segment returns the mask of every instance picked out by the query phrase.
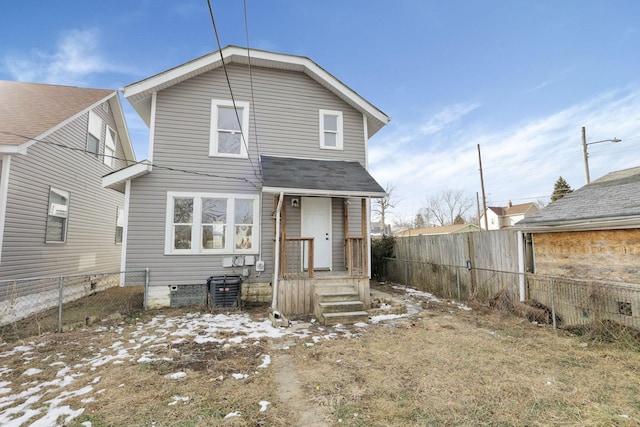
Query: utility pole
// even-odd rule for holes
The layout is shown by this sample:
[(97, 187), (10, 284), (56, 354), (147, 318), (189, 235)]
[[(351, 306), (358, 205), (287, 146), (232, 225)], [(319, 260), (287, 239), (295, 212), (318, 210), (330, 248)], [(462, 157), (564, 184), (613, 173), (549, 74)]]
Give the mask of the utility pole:
[(479, 195), (477, 191), (476, 194), (477, 210), (478, 220), (478, 224), (477, 224), (480, 229), (482, 229), (481, 226), (481, 222), (480, 218), (481, 218), (480, 208), (479, 199)]
[(585, 127), (581, 127), (582, 136), (582, 140), (583, 154), (584, 164), (586, 183), (589, 184), (590, 182), (590, 177), (588, 163), (588, 154), (587, 150), (586, 133)]
[(479, 166), (480, 174), (481, 186), (483, 203), (484, 215), (485, 230), (489, 231), (488, 230), (488, 224), (487, 211), (486, 200), (484, 182), (483, 177), (483, 173), (481, 157), (480, 144), (477, 144), (478, 153), (479, 159)]

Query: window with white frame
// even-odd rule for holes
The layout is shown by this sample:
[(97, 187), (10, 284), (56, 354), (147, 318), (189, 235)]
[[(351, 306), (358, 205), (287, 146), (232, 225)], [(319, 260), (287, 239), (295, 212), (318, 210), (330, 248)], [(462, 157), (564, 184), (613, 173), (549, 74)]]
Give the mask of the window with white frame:
[(320, 136), (320, 148), (326, 149), (343, 150), (343, 116), (341, 111), (321, 110), (319, 112)]
[(113, 167), (114, 163), (114, 159), (116, 152), (116, 147), (117, 135), (115, 131), (110, 127), (106, 125), (106, 133), (105, 146), (103, 160), (104, 164)]
[(120, 207), (117, 207), (116, 214), (116, 222), (115, 239), (115, 243), (120, 245), (123, 241), (124, 219), (124, 209)]
[(221, 156), (230, 157), (247, 158), (247, 154), (249, 122), (249, 102), (235, 101), (235, 109), (233, 101), (219, 100), (212, 100), (211, 115), (210, 143), (209, 156)]
[(68, 223), (68, 216), (70, 196), (69, 192), (50, 187), (49, 198), (47, 223), (46, 227), (45, 242), (65, 243), (66, 238)]
[(99, 153), (100, 142), (102, 127), (102, 120), (97, 114), (90, 110), (89, 115), (88, 125), (87, 140), (86, 151), (90, 153), (98, 155)]
[(258, 245), (258, 196), (248, 195), (209, 193), (187, 193), (169, 192), (167, 196), (167, 209), (165, 247), (165, 254), (246, 253), (252, 253), (257, 251)]

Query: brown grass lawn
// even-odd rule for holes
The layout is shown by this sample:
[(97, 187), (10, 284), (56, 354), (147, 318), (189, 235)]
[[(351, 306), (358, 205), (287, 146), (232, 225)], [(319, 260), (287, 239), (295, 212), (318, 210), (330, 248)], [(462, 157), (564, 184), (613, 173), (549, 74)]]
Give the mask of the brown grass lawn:
[[(360, 327), (322, 328), (315, 324), (307, 325), (312, 335), (305, 338), (291, 336), (275, 339), (247, 340), (235, 345), (197, 344), (193, 339), (174, 345), (154, 346), (152, 340), (140, 347), (137, 355), (118, 364), (108, 362), (78, 371), (76, 381), (65, 390), (71, 392), (86, 384), (95, 384), (92, 394), (68, 395), (63, 403), (74, 409), (84, 408), (84, 412), (69, 423), (77, 427), (88, 421), (94, 426), (293, 426), (297, 425), (358, 426), (640, 426), (640, 351), (590, 340), (479, 307), (467, 312), (452, 304), (413, 300), (423, 308), (413, 316)], [(62, 361), (68, 366), (80, 365), (106, 351), (117, 342), (140, 342), (140, 328), (159, 312), (143, 314), (140, 319), (128, 318), (107, 328), (95, 326), (60, 334), (52, 334), (0, 346), (0, 383), (9, 381), (14, 395), (56, 377), (56, 363)], [(34, 349), (25, 364), (25, 354), (6, 355), (16, 345), (29, 345)], [(267, 316), (266, 309), (251, 311), (251, 316), (257, 320)], [(168, 317), (185, 315), (186, 311), (168, 310), (160, 313)], [(156, 360), (146, 363), (139, 358), (153, 350)], [(43, 369), (25, 380), (25, 367)], [(266, 369), (258, 368), (267, 354), (274, 360)], [(187, 377), (177, 380), (166, 377), (180, 370)], [(8, 392), (0, 393), (0, 415), (9, 409), (1, 404)], [(263, 413), (259, 411), (259, 401), (272, 402)], [(233, 379), (232, 373), (248, 373), (246, 379)], [(224, 416), (236, 410), (242, 414), (225, 420)], [(56, 392), (39, 399), (44, 402), (55, 397)]]

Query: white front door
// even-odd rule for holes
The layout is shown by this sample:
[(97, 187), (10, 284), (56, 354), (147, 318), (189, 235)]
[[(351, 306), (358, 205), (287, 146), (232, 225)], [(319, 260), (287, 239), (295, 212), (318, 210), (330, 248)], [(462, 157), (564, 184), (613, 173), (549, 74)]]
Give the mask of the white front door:
[[(301, 202), (302, 206), (301, 211), (302, 220), (301, 225), (301, 233), (302, 237), (314, 237), (314, 269), (318, 269), (331, 270), (332, 264), (331, 208), (331, 198), (307, 197), (303, 197)], [(304, 258), (304, 268), (308, 268), (306, 255)]]

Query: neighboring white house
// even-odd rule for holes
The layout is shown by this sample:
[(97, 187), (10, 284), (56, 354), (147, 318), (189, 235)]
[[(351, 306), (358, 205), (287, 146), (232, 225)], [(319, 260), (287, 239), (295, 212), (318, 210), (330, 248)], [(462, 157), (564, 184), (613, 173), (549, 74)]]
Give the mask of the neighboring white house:
[(480, 227), (483, 229), (494, 230), (498, 230), (512, 227), (515, 223), (536, 212), (539, 210), (535, 203), (527, 203), (514, 205), (510, 202), (506, 207), (488, 207), (486, 213), (488, 229), (485, 225), (485, 214), (482, 214), (480, 218)]

